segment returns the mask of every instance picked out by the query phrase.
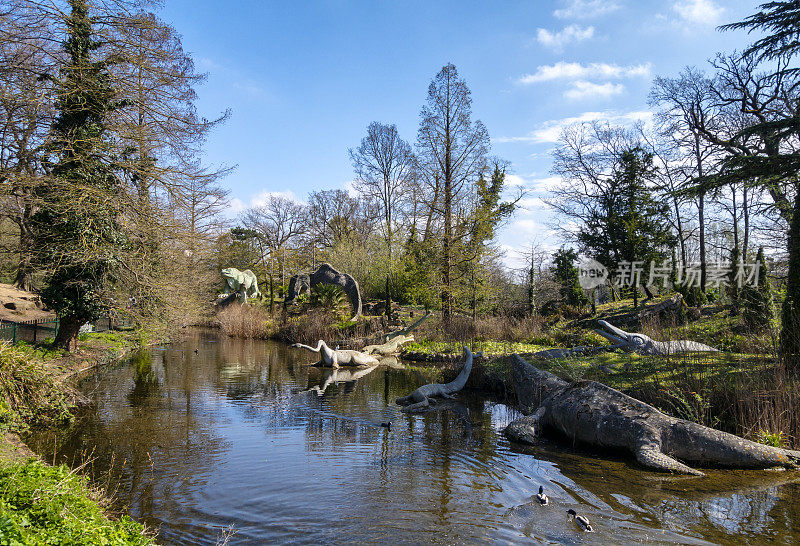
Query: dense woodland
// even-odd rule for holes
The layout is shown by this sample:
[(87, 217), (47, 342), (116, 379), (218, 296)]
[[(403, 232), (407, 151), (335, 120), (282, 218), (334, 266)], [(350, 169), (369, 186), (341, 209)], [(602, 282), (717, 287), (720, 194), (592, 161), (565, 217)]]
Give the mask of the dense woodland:
[[(35, 291), (62, 318), (56, 344), (68, 347), (80, 325), (135, 297), (137, 320), (150, 325), (200, 319), (222, 288), (221, 267), (254, 270), (270, 308), (284, 296), (290, 275), (325, 262), (356, 277), (367, 299), (383, 299), (440, 310), (444, 323), (454, 316), (531, 315), (587, 308), (591, 300), (631, 295), (638, 300), (672, 288), (663, 284), (588, 294), (577, 288), (574, 268), (579, 256), (594, 258), (612, 270), (622, 261), (668, 262), (674, 273), (669, 277), (692, 306), (721, 301), (762, 329), (782, 328), (781, 346), (787, 361), (796, 361), (800, 332), (794, 304), (800, 297), (800, 196), (797, 187), (799, 73), (796, 67), (800, 2), (771, 2), (746, 20), (719, 29), (745, 28), (763, 37), (745, 51), (709, 52), (710, 63), (655, 78), (650, 96), (654, 122), (619, 126), (600, 120), (566, 127), (553, 153), (553, 172), (562, 179), (546, 200), (558, 217), (560, 250), (548, 241), (532, 241), (522, 270), (509, 270), (496, 244), (497, 231), (527, 199), (506, 184), (509, 164), (492, 154), (489, 132), (472, 111), (470, 89), (453, 64), (445, 65), (422, 91), (418, 134), (401, 136), (391, 120), (369, 124), (362, 140), (341, 153), (352, 162), (355, 187), (316, 190), (299, 202), (276, 193), (232, 219), (222, 179), (230, 168), (201, 162), (202, 143), (227, 112), (206, 120), (195, 108), (196, 91), (204, 78), (181, 46), (179, 33), (154, 14), (155, 4), (136, 0), (47, 2), (16, 0), (4, 3), (0, 15), (0, 180), (2, 184), (2, 274), (5, 280)], [(721, 286), (718, 262), (734, 264), (724, 278), (735, 280), (737, 263), (763, 261), (762, 287), (737, 289)], [(699, 286), (680, 285), (679, 267), (697, 262)]]

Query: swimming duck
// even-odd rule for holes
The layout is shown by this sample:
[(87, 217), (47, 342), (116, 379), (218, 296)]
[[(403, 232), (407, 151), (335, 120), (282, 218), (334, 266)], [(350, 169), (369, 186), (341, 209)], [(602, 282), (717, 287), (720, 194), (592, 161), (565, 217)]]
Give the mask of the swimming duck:
[(543, 493), (543, 487), (541, 486), (540, 485), (538, 494), (536, 496), (537, 501), (542, 505), (547, 505), (549, 504), (549, 500), (547, 496)]
[(594, 532), (593, 528), (590, 524), (587, 518), (583, 516), (577, 514), (574, 509), (569, 509), (567, 512), (570, 518), (574, 520), (577, 525), (585, 532)]

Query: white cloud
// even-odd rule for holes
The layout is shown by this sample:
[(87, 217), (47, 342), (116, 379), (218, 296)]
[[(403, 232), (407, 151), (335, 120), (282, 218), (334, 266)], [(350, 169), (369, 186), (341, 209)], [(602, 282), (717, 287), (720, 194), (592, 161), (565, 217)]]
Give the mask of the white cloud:
[(715, 4), (713, 0), (679, 0), (673, 4), (673, 8), (684, 21), (694, 24), (703, 25), (716, 25), (720, 20), (725, 8)]
[(532, 212), (546, 210), (550, 207), (539, 197), (524, 197), (518, 201), (517, 205), (522, 209), (528, 212)]
[(623, 84), (615, 84), (608, 82), (602, 84), (598, 84), (581, 80), (574, 82), (572, 88), (564, 92), (564, 97), (571, 100), (580, 100), (590, 98), (606, 99), (614, 95), (621, 94), (625, 88)]
[(527, 184), (526, 180), (520, 176), (511, 173), (507, 173), (504, 180), (505, 184), (510, 187), (525, 187)]
[(567, 0), (564, 8), (555, 10), (553, 14), (555, 17), (563, 19), (587, 19), (610, 13), (620, 9), (620, 4), (610, 0)]
[(282, 197), (297, 203), (303, 203), (303, 201), (296, 196), (292, 191), (288, 189), (284, 191), (263, 191), (252, 198), (250, 202), (251, 207), (265, 206), (268, 200), (271, 196)]
[(531, 219), (518, 219), (512, 223), (512, 229), (519, 232), (521, 234), (526, 234), (535, 232), (543, 230), (543, 226), (535, 221)]
[(652, 63), (646, 63), (635, 65), (624, 66), (608, 63), (593, 63), (586, 65), (575, 63), (559, 62), (552, 65), (539, 66), (535, 74), (526, 74), (516, 80), (523, 85), (562, 79), (573, 80), (593, 78), (612, 79), (639, 77), (649, 77), (651, 73)]
[(565, 46), (571, 43), (578, 43), (592, 38), (594, 34), (594, 26), (583, 28), (577, 25), (570, 25), (559, 31), (552, 32), (542, 28), (538, 28), (536, 40), (542, 45), (557, 52), (562, 51)]
[(556, 143), (565, 127), (578, 123), (585, 123), (597, 120), (604, 120), (610, 123), (629, 125), (641, 121), (646, 123), (652, 119), (653, 114), (649, 111), (633, 111), (625, 113), (620, 113), (612, 111), (589, 111), (576, 116), (564, 118), (557, 120), (551, 120), (543, 123), (536, 129), (524, 136), (516, 137), (501, 137), (494, 140), (499, 143), (516, 142), (543, 143)]
[(534, 179), (529, 183), (528, 188), (533, 191), (542, 192), (548, 192), (558, 186), (561, 182), (561, 177), (556, 176)]
[(247, 208), (246, 204), (242, 200), (235, 197), (229, 200), (227, 211), (226, 209), (226, 214), (234, 216), (239, 214)]
[(342, 188), (347, 191), (348, 195), (352, 198), (358, 197), (362, 194), (357, 190), (356, 185), (354, 180), (348, 180), (343, 183)]

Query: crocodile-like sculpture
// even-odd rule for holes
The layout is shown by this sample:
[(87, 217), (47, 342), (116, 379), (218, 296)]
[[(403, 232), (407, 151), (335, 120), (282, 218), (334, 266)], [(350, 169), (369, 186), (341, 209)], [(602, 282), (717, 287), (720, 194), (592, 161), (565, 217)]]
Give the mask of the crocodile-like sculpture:
[(642, 355), (666, 355), (690, 352), (718, 352), (718, 349), (709, 346), (695, 341), (684, 340), (659, 342), (643, 334), (627, 332), (618, 328), (603, 320), (597, 323), (611, 333), (599, 329), (595, 331), (621, 348), (630, 350)]
[(583, 381), (571, 384), (548, 372), (538, 369), (514, 354), (512, 364), (512, 374), (520, 408), (525, 414), (536, 408), (532, 413), (514, 421), (505, 430), (505, 434), (514, 441), (533, 444), (540, 428), (551, 428), (574, 440), (597, 446), (630, 450), (642, 466), (657, 470), (697, 475), (703, 474), (678, 460), (706, 465), (739, 468), (795, 467), (800, 461), (800, 452), (772, 447), (746, 440), (737, 436), (664, 414), (653, 407), (600, 383), (589, 381)]
[(454, 399), (453, 394), (459, 391), (464, 387), (471, 372), (474, 357), (483, 357), (482, 353), (473, 354), (467, 347), (464, 347), (465, 363), (462, 369), (454, 380), (448, 383), (443, 384), (435, 383), (422, 385), (410, 394), (404, 397), (400, 397), (395, 401), (399, 405), (404, 406), (401, 411), (406, 412), (414, 412), (423, 410), (435, 402), (435, 398), (438, 397), (449, 399)]
[(353, 350), (348, 350), (330, 349), (323, 340), (319, 340), (317, 347), (315, 348), (303, 344), (295, 343), (291, 347), (302, 348), (321, 355), (320, 363), (325, 366), (336, 368), (340, 366), (371, 366), (379, 364), (379, 360), (375, 356), (366, 354), (362, 352)]
[(221, 271), (222, 276), (226, 282), (226, 287), (223, 295), (229, 295), (235, 292), (242, 303), (246, 302), (248, 297), (254, 298), (262, 294), (258, 288), (257, 279), (254, 273), (250, 269), (241, 271), (236, 268), (226, 268)]
[(388, 356), (397, 353), (402, 345), (415, 340), (413, 335), (406, 336), (404, 335), (399, 335), (381, 345), (369, 345), (363, 348), (362, 351), (367, 354), (377, 354), (383, 356)]
[(289, 291), (284, 303), (284, 305), (291, 304), (298, 295), (302, 292), (308, 292), (310, 289), (319, 284), (331, 284), (340, 286), (349, 299), (353, 309), (354, 315), (350, 320), (355, 321), (361, 316), (362, 310), (362, 303), (358, 283), (353, 277), (345, 273), (341, 273), (335, 269), (328, 263), (324, 263), (314, 272), (310, 274), (301, 273), (291, 276), (289, 284)]

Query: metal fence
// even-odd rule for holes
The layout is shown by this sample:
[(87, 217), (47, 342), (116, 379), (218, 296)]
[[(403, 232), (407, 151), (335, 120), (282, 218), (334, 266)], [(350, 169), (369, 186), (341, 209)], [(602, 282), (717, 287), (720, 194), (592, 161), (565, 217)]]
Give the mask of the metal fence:
[[(49, 337), (54, 337), (59, 325), (59, 318), (48, 318), (25, 321), (14, 321), (0, 320), (0, 340), (10, 341), (14, 343), (21, 341), (35, 343), (43, 341)], [(96, 332), (130, 328), (132, 322), (126, 317), (117, 317), (105, 316), (91, 323), (91, 331)]]

